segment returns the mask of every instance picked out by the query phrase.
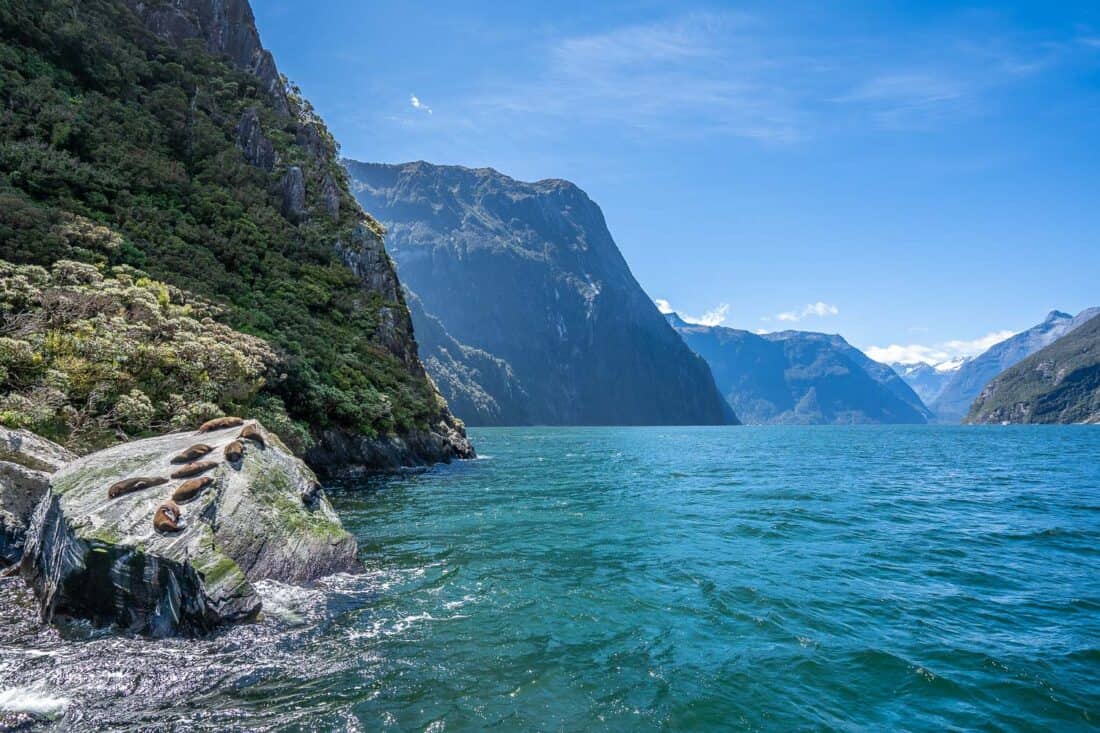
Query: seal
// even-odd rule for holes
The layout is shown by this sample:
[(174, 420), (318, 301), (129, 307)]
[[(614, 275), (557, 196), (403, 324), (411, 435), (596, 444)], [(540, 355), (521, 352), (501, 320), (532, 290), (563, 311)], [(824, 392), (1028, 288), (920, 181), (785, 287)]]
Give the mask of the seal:
[(253, 423), (245, 426), (240, 432), (238, 436), (238, 440), (243, 439), (252, 441), (258, 444), (261, 448), (265, 448), (266, 444), (262, 429), (257, 424)]
[(212, 446), (201, 444), (193, 445), (171, 459), (171, 463), (178, 464), (189, 463), (207, 454), (213, 450)]
[(216, 462), (206, 461), (200, 462), (188, 463), (170, 474), (170, 477), (174, 479), (183, 478), (190, 478), (217, 466)]
[(207, 476), (187, 480), (180, 484), (173, 493), (171, 498), (173, 502), (181, 503), (185, 503), (192, 500), (204, 491), (204, 489), (214, 483), (214, 478)]
[(153, 521), (154, 529), (159, 532), (174, 532), (180, 530), (179, 521), (181, 514), (180, 509), (176, 503), (172, 501), (166, 501), (157, 508)]
[(300, 495), (301, 502), (308, 507), (314, 506), (320, 496), (323, 489), (322, 485), (316, 481), (312, 481), (302, 492)]
[(231, 463), (236, 463), (242, 460), (243, 456), (244, 448), (240, 441), (235, 440), (225, 446), (224, 455), (227, 461)]
[(210, 420), (203, 423), (196, 431), (202, 433), (209, 432), (242, 425), (245, 421), (239, 417), (226, 416)]
[(113, 499), (126, 494), (142, 490), (165, 483), (168, 479), (161, 477), (135, 477), (119, 481), (111, 485), (108, 490), (108, 498)]

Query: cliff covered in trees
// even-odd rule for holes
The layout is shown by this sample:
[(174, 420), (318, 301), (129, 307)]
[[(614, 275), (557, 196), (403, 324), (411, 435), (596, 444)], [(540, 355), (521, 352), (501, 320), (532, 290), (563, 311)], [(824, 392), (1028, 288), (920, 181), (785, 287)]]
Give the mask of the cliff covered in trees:
[[(383, 230), (351, 197), (333, 138), (308, 103), (278, 72), (272, 57), (261, 45), (247, 1), (13, 0), (0, 6), (0, 252), (6, 278), (23, 278), (5, 297), (2, 358), (17, 361), (30, 351), (36, 365), (4, 365), (0, 423), (40, 428), (63, 442), (95, 445), (131, 436), (209, 406), (261, 416), (324, 470), (339, 471), (353, 466), (382, 467), (471, 455), (471, 447), (420, 363), (403, 294), (383, 244)], [(112, 352), (80, 356), (98, 336), (114, 335), (112, 318), (135, 330), (124, 340), (135, 349), (172, 350), (172, 362), (134, 360)], [(55, 301), (71, 309), (60, 317), (86, 326), (73, 332), (72, 353), (59, 359), (47, 334)], [(233, 365), (238, 351), (252, 355), (238, 381), (209, 369), (210, 382), (200, 389), (182, 374), (207, 360)], [(43, 425), (30, 405), (46, 394), (63, 406), (53, 427)], [(73, 301), (85, 301), (102, 288), (104, 301), (85, 302), (73, 313)], [(197, 330), (184, 320), (209, 319)], [(73, 364), (83, 358), (99, 372)], [(82, 410), (89, 420), (69, 419)]]

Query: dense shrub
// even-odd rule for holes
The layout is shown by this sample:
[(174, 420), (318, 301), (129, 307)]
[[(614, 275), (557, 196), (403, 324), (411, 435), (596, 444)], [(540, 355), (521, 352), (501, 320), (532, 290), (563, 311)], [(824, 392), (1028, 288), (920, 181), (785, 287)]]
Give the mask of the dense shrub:
[[(270, 379), (276, 378), (277, 355), (263, 340), (237, 332), (213, 319), (217, 309), (126, 266), (103, 271), (90, 264), (61, 260), (49, 271), (39, 266), (17, 266), (0, 260), (0, 375), (0, 425), (27, 428), (83, 452), (127, 437), (192, 426), (214, 415), (255, 411), (251, 406)], [(263, 416), (279, 414), (277, 405), (263, 405)]]

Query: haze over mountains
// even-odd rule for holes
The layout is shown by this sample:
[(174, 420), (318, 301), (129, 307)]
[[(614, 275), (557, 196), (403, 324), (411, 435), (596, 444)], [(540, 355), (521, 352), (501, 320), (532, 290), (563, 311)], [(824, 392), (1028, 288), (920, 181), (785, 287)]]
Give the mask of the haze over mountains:
[(460, 416), (470, 424), (730, 424), (737, 419), (718, 391), (707, 365), (684, 344), (634, 278), (610, 235), (599, 207), (574, 185), (561, 179), (525, 183), (491, 170), (416, 163), (385, 165), (345, 161), (359, 202), (382, 221), (388, 231), (387, 244), (403, 282), (423, 303), (417, 334), (429, 372)]
[(838, 336), (810, 332), (790, 331), (762, 334), (720, 326), (709, 326), (686, 323), (674, 312), (665, 316), (693, 350), (706, 360), (723, 395), (746, 424), (924, 424), (930, 414), (910, 387), (888, 366), (875, 362)]

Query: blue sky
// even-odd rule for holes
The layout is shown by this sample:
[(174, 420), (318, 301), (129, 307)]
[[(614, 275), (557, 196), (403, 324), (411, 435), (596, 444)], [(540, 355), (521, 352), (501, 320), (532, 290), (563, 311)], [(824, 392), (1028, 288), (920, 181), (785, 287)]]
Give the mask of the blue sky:
[(795, 328), (839, 333), (879, 358), (948, 358), (1039, 322), (1052, 307), (1074, 312), (1100, 303), (1100, 3), (827, 3), (471, 2), (461, 3), (252, 0), (263, 41), (329, 124), (348, 158), (385, 162), (417, 161), (492, 167), (520, 179), (566, 178), (580, 185), (602, 208), (619, 247), (646, 291), (684, 314), (750, 330)]

